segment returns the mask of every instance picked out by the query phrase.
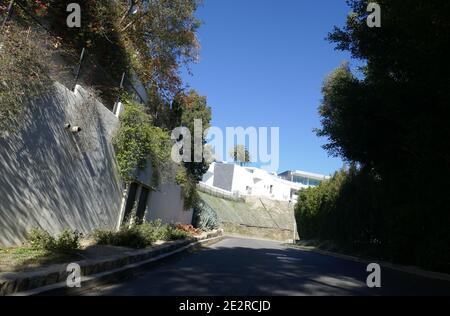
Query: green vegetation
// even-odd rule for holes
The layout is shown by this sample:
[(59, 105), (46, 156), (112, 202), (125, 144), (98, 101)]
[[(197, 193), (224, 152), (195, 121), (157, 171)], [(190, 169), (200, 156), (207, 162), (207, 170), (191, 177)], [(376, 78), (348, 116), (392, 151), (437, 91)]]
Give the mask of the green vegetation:
[(448, 123), (450, 94), (448, 75), (450, 68), (450, 44), (448, 35), (450, 31), (447, 14), (450, 9), (450, 3), (414, 0), (408, 2), (406, 7), (400, 2), (384, 0), (376, 1), (382, 7), (382, 28), (367, 28), (367, 0), (351, 0), (350, 4), (354, 12), (349, 15), (346, 26), (342, 29), (337, 28), (329, 35), (329, 39), (336, 44), (338, 49), (350, 51), (355, 59), (359, 59), (365, 63), (356, 76), (345, 63), (329, 76), (323, 85), (323, 102), (320, 108), (322, 126), (317, 135), (328, 138), (328, 144), (324, 147), (333, 155), (342, 157), (352, 165), (349, 171), (339, 172), (331, 181), (323, 183), (319, 188), (301, 191), (297, 212), (300, 236), (306, 238), (329, 239), (349, 249), (360, 250), (401, 263), (418, 265), (431, 269), (450, 272), (450, 214), (449, 210), (450, 196), (448, 181), (450, 177), (450, 127)]
[[(191, 149), (194, 150), (195, 134), (194, 125), (196, 119), (202, 122), (203, 131), (207, 130), (210, 126), (211, 116), (212, 116), (211, 109), (207, 104), (207, 100), (205, 96), (201, 96), (196, 92), (192, 90), (188, 93), (181, 93), (177, 95), (172, 104), (172, 109), (170, 117), (170, 124), (171, 128), (180, 127), (187, 127), (191, 134)], [(183, 162), (189, 177), (196, 183), (200, 181), (209, 168), (208, 162), (202, 156), (202, 162)], [(200, 142), (204, 145), (206, 144), (205, 135), (202, 133)], [(194, 161), (193, 153), (191, 153), (192, 157), (192, 161)]]
[(168, 241), (173, 240), (186, 239), (191, 236), (186, 232), (182, 231), (171, 225), (165, 225), (160, 221), (156, 221), (152, 222), (148, 222), (140, 224), (128, 225), (123, 225), (119, 231), (103, 231), (99, 230), (94, 232), (93, 236), (98, 245), (109, 245), (127, 247), (139, 249), (149, 247), (159, 240), (164, 240)]
[(57, 236), (53, 236), (47, 231), (40, 229), (34, 229), (27, 233), (26, 241), (22, 246), (10, 248), (0, 248), (0, 271), (4, 272), (28, 270), (46, 265), (76, 261), (81, 259), (80, 253), (81, 247), (80, 243), (82, 235), (75, 231), (65, 230)]
[(82, 236), (80, 233), (73, 231), (68, 230), (64, 230), (59, 236), (55, 237), (46, 231), (39, 229), (32, 229), (28, 234), (27, 239), (27, 243), (32, 249), (45, 251), (59, 253), (66, 253), (75, 251), (80, 249), (80, 240)]
[(242, 226), (246, 226), (260, 228), (270, 228), (282, 230), (292, 230), (294, 226), (294, 222), (292, 206), (287, 202), (279, 201), (272, 201), (267, 199), (251, 198), (247, 198), (247, 201), (235, 201), (222, 198), (205, 193), (200, 191), (198, 194), (201, 200), (205, 205), (216, 213), (218, 217), (218, 221), (222, 224), (228, 223)]
[[(200, 95), (196, 92), (192, 90), (188, 93), (181, 93), (177, 95), (172, 104), (172, 110), (169, 119), (169, 128), (184, 127), (188, 128), (191, 134), (191, 154), (193, 157), (194, 142), (195, 144), (194, 123), (196, 119), (201, 121), (203, 130), (210, 128), (211, 114), (211, 108), (207, 105), (207, 101), (206, 97)], [(196, 184), (200, 181), (209, 168), (209, 164), (205, 159), (203, 154), (201, 162), (183, 162), (183, 168), (179, 170), (176, 176), (176, 183), (182, 186), (185, 206), (186, 209), (197, 208), (199, 200), (196, 188)], [(203, 132), (201, 142), (204, 146), (206, 143)]]
[(124, 102), (125, 106), (125, 110), (120, 117), (120, 127), (114, 138), (114, 143), (119, 170), (124, 180), (128, 181), (134, 178), (139, 169), (145, 169), (148, 160), (150, 160), (153, 168), (153, 182), (156, 187), (159, 181), (160, 173), (170, 158), (171, 142), (168, 132), (152, 125), (152, 118), (146, 111), (144, 106), (130, 100)]
[(51, 82), (49, 78), (49, 69), (46, 60), (52, 52), (49, 48), (40, 44), (41, 37), (33, 31), (18, 23), (12, 23), (7, 25), (0, 36), (0, 132), (11, 129), (12, 126), (22, 114), (27, 103), (34, 98), (51, 89)]
[[(35, 85), (35, 79), (46, 79), (47, 72), (41, 69), (44, 65), (53, 65), (52, 61), (44, 63), (43, 54), (39, 53), (42, 45), (28, 44), (27, 38), (36, 38), (38, 43), (49, 43), (48, 47), (57, 47), (60, 57), (71, 67), (76, 68), (82, 47), (87, 49), (81, 70), (81, 80), (95, 88), (104, 103), (111, 105), (123, 91), (118, 88), (122, 73), (126, 73), (125, 90), (131, 91), (132, 78), (135, 73), (145, 88), (150, 101), (140, 106), (125, 96), (125, 112), (121, 118), (121, 126), (114, 140), (120, 173), (125, 181), (130, 181), (138, 170), (143, 168), (150, 160), (154, 169), (152, 182), (157, 186), (165, 166), (169, 159), (171, 143), (168, 130), (181, 126), (187, 126), (193, 132), (194, 119), (202, 119), (204, 129), (208, 128), (211, 117), (211, 109), (207, 106), (205, 97), (200, 96), (194, 91), (185, 92), (180, 76), (181, 67), (188, 67), (190, 63), (198, 59), (199, 45), (195, 34), (200, 24), (194, 14), (199, 4), (198, 0), (182, 0), (173, 2), (162, 0), (148, 1), (140, 0), (134, 1), (136, 10), (130, 8), (128, 0), (106, 1), (85, 0), (77, 2), (81, 8), (81, 28), (66, 28), (67, 6), (72, 0), (17, 0), (14, 5), (14, 16), (9, 23), (10, 27), (19, 21), (31, 34), (20, 32), (4, 32), (9, 36), (16, 34), (2, 49), (8, 52), (18, 45), (25, 47), (19, 51), (27, 54), (23, 59), (13, 54), (1, 54), (0, 61), (1, 78), (19, 81), (15, 86), (4, 80), (0, 88), (0, 102), (8, 104), (0, 109), (0, 125), (22, 108), (16, 104), (22, 102), (21, 98), (28, 98), (41, 93), (40, 88), (48, 85)], [(187, 209), (196, 205), (195, 186), (209, 167), (204, 160), (200, 163), (183, 163), (187, 176), (182, 180)], [(37, 21), (50, 30), (43, 41), (33, 33), (37, 30), (46, 33)], [(5, 13), (5, 7), (1, 6), (1, 13)], [(34, 95), (29, 89), (38, 90)], [(18, 73), (19, 77), (10, 74)]]
[(149, 106), (154, 110), (153, 115), (165, 111), (165, 102), (173, 97), (181, 90), (182, 82), (178, 71), (180, 66), (188, 64), (197, 59), (199, 46), (195, 33), (200, 25), (194, 14), (198, 5), (198, 0), (186, 0), (174, 1), (158, 0), (150, 1), (140, 0), (134, 1), (138, 10), (133, 14), (128, 6), (128, 0), (108, 0), (104, 1), (88, 0), (77, 1), (81, 8), (81, 28), (66, 28), (67, 4), (74, 2), (70, 0), (17, 0), (15, 12), (25, 18), (30, 18), (20, 9), (23, 7), (35, 16), (49, 24), (53, 32), (57, 34), (65, 45), (72, 47), (80, 53), (84, 46), (93, 57), (95, 62), (108, 72), (108, 78), (100, 71), (91, 72), (91, 79), (102, 93), (102, 97), (109, 101), (113, 101), (117, 95), (117, 86), (124, 71), (129, 79), (134, 71), (147, 88), (152, 100)]
[(188, 210), (196, 207), (199, 201), (198, 193), (197, 192), (196, 185), (198, 181), (194, 179), (192, 175), (188, 174), (187, 169), (183, 167), (177, 172), (175, 179), (176, 183), (181, 186), (183, 195), (184, 205), (184, 209)]
[(55, 264), (74, 261), (81, 259), (76, 254), (60, 253), (51, 252), (44, 250), (31, 248), (27, 246), (11, 248), (0, 248), (0, 271), (4, 272), (28, 270), (48, 264)]
[(216, 211), (206, 204), (204, 201), (200, 200), (194, 208), (193, 220), (194, 226), (204, 231), (210, 231), (218, 229), (220, 226), (220, 222)]

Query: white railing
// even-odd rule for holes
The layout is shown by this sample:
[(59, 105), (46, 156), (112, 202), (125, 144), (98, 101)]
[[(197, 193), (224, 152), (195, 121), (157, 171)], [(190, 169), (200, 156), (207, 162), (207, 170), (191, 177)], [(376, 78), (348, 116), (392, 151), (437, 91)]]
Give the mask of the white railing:
[(242, 200), (243, 198), (239, 192), (232, 192), (208, 185), (205, 183), (201, 182), (197, 184), (197, 189), (201, 192), (203, 192), (213, 196), (216, 196), (221, 198), (230, 199), (236, 201)]

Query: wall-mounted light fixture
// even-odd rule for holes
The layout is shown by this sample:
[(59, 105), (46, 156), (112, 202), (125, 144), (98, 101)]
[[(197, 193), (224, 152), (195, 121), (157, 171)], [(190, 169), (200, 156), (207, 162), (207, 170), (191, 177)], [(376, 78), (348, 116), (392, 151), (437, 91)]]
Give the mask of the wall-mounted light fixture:
[(73, 133), (77, 133), (81, 132), (81, 128), (78, 126), (74, 126), (69, 130)]
[(76, 133), (78, 133), (82, 131), (81, 127), (77, 126), (73, 126), (69, 123), (65, 123), (64, 126), (65, 129), (70, 131), (71, 132), (75, 134)]

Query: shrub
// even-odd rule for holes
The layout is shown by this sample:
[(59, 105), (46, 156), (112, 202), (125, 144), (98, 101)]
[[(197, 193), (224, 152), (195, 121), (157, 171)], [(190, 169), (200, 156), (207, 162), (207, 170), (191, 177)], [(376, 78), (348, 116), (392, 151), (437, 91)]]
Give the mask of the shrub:
[(64, 253), (69, 252), (80, 249), (80, 240), (82, 236), (81, 234), (75, 231), (65, 230), (57, 237), (52, 236), (49, 232), (41, 229), (33, 229), (28, 233), (27, 240), (28, 244), (34, 249), (39, 250), (43, 250), (51, 252)]
[(122, 227), (118, 232), (108, 231), (98, 231), (94, 232), (93, 236), (97, 243), (101, 245), (110, 245), (114, 246), (127, 247), (139, 249), (148, 247), (156, 241), (143, 233), (138, 225), (131, 227)]
[(418, 265), (424, 268), (446, 272), (450, 271), (450, 253), (448, 249), (449, 240), (448, 233), (448, 215), (444, 214), (444, 207), (438, 219), (429, 213), (430, 209), (422, 205), (415, 196), (401, 196), (397, 190), (391, 190), (384, 180), (371, 170), (353, 167), (348, 170), (340, 171), (328, 181), (324, 182), (318, 187), (300, 191), (298, 203), (296, 207), (296, 217), (300, 239), (314, 239), (322, 241), (332, 241), (342, 250), (404, 264)]
[(34, 229), (27, 233), (27, 241), (30, 246), (34, 249), (39, 250), (47, 250), (54, 249), (55, 245), (55, 238), (52, 236), (46, 231), (39, 229)]
[(167, 227), (167, 231), (166, 240), (172, 241), (186, 239), (190, 238), (192, 236), (189, 232), (182, 230), (181, 230), (174, 226), (170, 225)]
[(220, 225), (220, 222), (217, 214), (215, 210), (208, 206), (205, 202), (200, 200), (194, 208), (194, 218), (193, 222), (195, 227), (200, 229), (204, 231), (208, 231), (218, 229)]
[(163, 223), (159, 220), (151, 222), (147, 222), (137, 225), (124, 225), (118, 232), (110, 231), (103, 231), (99, 230), (93, 233), (93, 237), (98, 244), (103, 245), (108, 245), (126, 247), (138, 249), (147, 248), (159, 240), (174, 240), (185, 239), (189, 237), (190, 233), (177, 229), (175, 226), (162, 224)]
[(175, 227), (178, 230), (183, 231), (191, 235), (197, 235), (201, 234), (201, 230), (193, 227), (193, 225), (183, 224), (176, 224)]
[(82, 238), (82, 234), (76, 231), (65, 230), (56, 238), (53, 251), (60, 252), (69, 252), (80, 249), (80, 239)]

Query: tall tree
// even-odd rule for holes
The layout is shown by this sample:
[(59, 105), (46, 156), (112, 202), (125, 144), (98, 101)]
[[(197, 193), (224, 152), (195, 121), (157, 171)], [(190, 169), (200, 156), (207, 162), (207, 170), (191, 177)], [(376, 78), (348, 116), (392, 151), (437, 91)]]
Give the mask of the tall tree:
[(381, 28), (371, 28), (366, 24), (368, 0), (353, 0), (348, 2), (354, 11), (348, 17), (346, 26), (342, 29), (337, 28), (329, 35), (329, 39), (336, 44), (338, 49), (350, 51), (354, 58), (363, 60), (366, 64), (361, 70), (361, 79), (357, 79), (345, 65), (330, 76), (323, 87), (324, 101), (320, 111), (323, 118), (323, 128), (319, 131), (319, 135), (329, 137), (330, 143), (325, 147), (333, 154), (341, 154), (347, 159), (375, 168), (385, 175), (395, 173), (400, 170), (422, 168), (422, 171), (436, 167), (437, 174), (442, 173), (441, 166), (450, 166), (450, 126), (447, 121), (449, 114), (450, 83), (448, 75), (450, 71), (450, 39), (449, 35), (450, 25), (447, 13), (450, 9), (450, 3), (446, 1), (430, 1), (412, 0), (407, 2), (382, 0), (376, 2), (381, 6)]
[(196, 32), (201, 23), (195, 16), (195, 12), (199, 4), (199, 0), (179, 0), (175, 1), (161, 0), (107, 0), (103, 1), (87, 0), (77, 1), (81, 8), (81, 28), (67, 28), (66, 23), (67, 14), (66, 9), (71, 0), (20, 0), (16, 1), (27, 8), (30, 13), (44, 6), (45, 10), (40, 15), (47, 19), (55, 32), (63, 38), (64, 44), (71, 43), (78, 49), (85, 48), (96, 58), (96, 62), (108, 71), (100, 72), (97, 68), (93, 75), (100, 73), (107, 76), (102, 85), (113, 84), (116, 88), (123, 72), (127, 73), (128, 80), (135, 72), (148, 91), (151, 101), (149, 105), (152, 109), (152, 115), (158, 116), (159, 112), (166, 111), (165, 107), (184, 87), (179, 73), (181, 68), (197, 61), (200, 46), (196, 36)]
[[(187, 127), (191, 134), (192, 143), (191, 147), (194, 151), (195, 120), (201, 121), (202, 129), (200, 132), (202, 136), (201, 142), (203, 146), (207, 143), (204, 137), (204, 131), (210, 127), (211, 115), (211, 108), (208, 106), (206, 97), (199, 95), (196, 91), (192, 90), (188, 93), (181, 93), (177, 95), (172, 104), (171, 117), (170, 121), (172, 125), (170, 128), (181, 127)], [(204, 155), (202, 155), (202, 162), (185, 162), (184, 165), (188, 172), (196, 182), (200, 181), (209, 168), (208, 162), (204, 159)], [(194, 156), (193, 151), (190, 155)]]
[[(353, 57), (366, 63), (355, 76), (347, 65), (343, 65), (329, 76), (323, 86), (323, 102), (320, 108), (322, 127), (317, 134), (330, 139), (325, 148), (333, 155), (342, 155), (346, 160), (357, 162), (363, 172), (371, 173), (376, 181), (381, 181), (384, 200), (389, 210), (384, 213), (382, 221), (386, 221), (385, 231), (387, 243), (384, 247), (392, 247), (392, 253), (404, 253), (404, 257), (433, 261), (437, 265), (449, 267), (450, 217), (448, 210), (450, 203), (450, 192), (447, 180), (450, 176), (450, 125), (447, 120), (450, 115), (450, 82), (449, 78), (450, 68), (450, 21), (448, 17), (450, 2), (435, 0), (424, 1), (420, 0), (401, 1), (383, 0), (377, 1), (381, 9), (381, 27), (369, 28), (367, 21), (369, 0), (352, 0), (348, 2), (352, 9), (344, 28), (335, 28), (328, 39), (337, 45), (337, 49), (350, 51)], [(380, 209), (377, 200), (370, 200), (366, 206)]]

